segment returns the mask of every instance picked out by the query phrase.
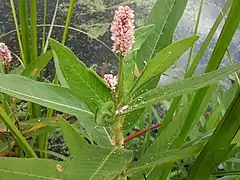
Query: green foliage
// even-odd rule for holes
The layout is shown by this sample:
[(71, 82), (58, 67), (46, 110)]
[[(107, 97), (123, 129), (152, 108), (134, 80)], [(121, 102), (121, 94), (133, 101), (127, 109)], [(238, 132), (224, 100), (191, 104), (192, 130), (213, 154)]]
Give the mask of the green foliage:
[[(118, 70), (118, 84), (116, 88), (112, 88), (98, 73), (89, 68), (76, 56), (72, 50), (64, 45), (67, 39), (70, 22), (77, 1), (71, 0), (63, 32), (61, 43), (50, 38), (52, 33), (59, 1), (56, 2), (55, 10), (47, 39), (43, 33), (41, 53), (38, 48), (36, 2), (32, 2), (28, 4), (24, 1), (17, 2), (19, 6), (19, 16), (20, 30), (18, 25), (14, 2), (10, 1), (20, 49), (22, 65), (10, 72), (3, 66), (0, 75), (0, 121), (4, 128), (0, 127), (1, 150), (0, 156), (8, 156), (0, 159), (0, 179), (57, 179), (82, 180), (121, 179), (142, 180), (146, 178), (152, 180), (179, 179), (196, 180), (234, 178), (239, 174), (239, 137), (240, 117), (238, 112), (240, 105), (239, 83), (237, 73), (240, 69), (240, 64), (236, 63), (218, 69), (235, 33), (240, 21), (240, 0), (228, 0), (225, 5), (196, 55), (194, 53), (194, 45), (198, 38), (197, 31), (201, 14), (204, 12), (203, 0), (200, 4), (196, 25), (193, 36), (172, 42), (174, 32), (187, 4), (188, 0), (157, 0), (144, 25), (135, 30), (135, 42), (130, 51), (125, 57), (120, 55)], [(184, 78), (166, 85), (161, 85), (159, 81), (166, 71), (174, 65), (187, 50), (190, 50), (188, 63)], [(227, 13), (227, 17), (204, 73), (200, 75), (194, 74), (217, 29)], [(48, 141), (50, 137), (56, 138), (62, 135), (69, 152), (68, 157), (47, 150)], [(46, 82), (43, 71), (53, 57), (56, 71), (53, 83)], [(238, 80), (231, 80), (231, 84), (225, 90), (222, 86), (222, 80), (228, 81), (233, 73)], [(44, 16), (43, 32), (46, 31), (47, 0), (44, 0)], [(46, 159), (49, 155), (62, 159), (63, 161)], [(28, 10), (30, 15), (30, 29), (28, 19)], [(220, 163), (224, 171), (219, 171)], [(232, 58), (228, 52), (229, 57), (232, 64)]]
[(191, 171), (187, 179), (201, 179), (205, 179), (210, 176), (212, 172), (218, 165), (222, 160), (227, 153), (234, 147), (230, 145), (230, 144), (238, 130), (240, 126), (240, 120), (239, 111), (238, 113), (240, 106), (240, 94), (239, 90), (236, 96), (227, 110), (223, 118), (219, 124), (202, 151), (201, 152), (193, 166)]
[(212, 72), (196, 77), (188, 78), (181, 81), (164, 86), (161, 86), (144, 93), (134, 99), (132, 103), (132, 107), (131, 111), (138, 109), (146, 105), (146, 104), (159, 102), (163, 100), (169, 99), (187, 93), (189, 93), (195, 90), (200, 89), (221, 79), (225, 76), (229, 75), (238, 70), (239, 70), (240, 66), (239, 64), (235, 64), (230, 66), (226, 68)]
[(87, 107), (72, 91), (66, 88), (46, 83), (37, 82), (22, 76), (16, 75), (10, 75), (0, 74), (0, 91), (2, 92), (20, 99), (36, 103), (46, 107), (52, 108), (60, 111), (75, 115), (83, 114), (87, 116), (93, 116), (93, 114), (89, 111)]
[(142, 86), (150, 80), (155, 77), (167, 70), (175, 61), (179, 59), (179, 58), (198, 38), (198, 36), (194, 36), (174, 43), (161, 50), (157, 55), (155, 55), (153, 59), (150, 60), (146, 67), (143, 71), (140, 76), (136, 81), (133, 86), (133, 88), (132, 92), (135, 92), (138, 88)]
[(178, 22), (180, 19), (183, 13), (185, 8), (188, 1), (189, 0), (157, 0), (148, 18), (145, 23), (145, 25), (155, 24), (155, 30), (150, 34), (148, 39), (144, 43), (142, 47), (138, 50), (137, 56), (139, 68), (141, 71), (144, 67), (144, 61), (148, 62), (148, 61), (154, 57), (156, 53), (157, 53), (172, 42), (173, 32), (174, 32)]
[(50, 44), (53, 50), (54, 59), (57, 67), (57, 72), (60, 82), (64, 86), (69, 86), (77, 95), (80, 99), (84, 101), (93, 112), (95, 112), (97, 107), (101, 104), (112, 99), (110, 91), (105, 84), (96, 77), (97, 75), (93, 74), (85, 65), (85, 64), (78, 59), (70, 49), (65, 47), (59, 43), (54, 40), (50, 40)]

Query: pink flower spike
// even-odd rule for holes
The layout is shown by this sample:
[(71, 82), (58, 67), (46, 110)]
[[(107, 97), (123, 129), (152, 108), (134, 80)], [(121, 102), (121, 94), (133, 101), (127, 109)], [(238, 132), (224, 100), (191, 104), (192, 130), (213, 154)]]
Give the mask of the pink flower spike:
[(1, 60), (3, 64), (7, 64), (12, 60), (12, 56), (10, 51), (6, 45), (4, 44), (6, 43), (0, 43), (0, 62)]
[(104, 76), (104, 80), (107, 84), (109, 87), (110, 88), (114, 90), (116, 89), (117, 83), (117, 77), (112, 74), (105, 74)]
[(121, 5), (115, 13), (114, 19), (111, 26), (110, 31), (112, 32), (112, 36), (111, 39), (112, 39), (114, 43), (113, 47), (113, 51), (117, 53), (120, 53), (121, 56), (125, 56), (129, 51), (132, 47), (132, 45), (134, 42), (134, 27), (135, 29), (134, 22), (134, 11), (127, 6), (124, 7), (122, 6)]

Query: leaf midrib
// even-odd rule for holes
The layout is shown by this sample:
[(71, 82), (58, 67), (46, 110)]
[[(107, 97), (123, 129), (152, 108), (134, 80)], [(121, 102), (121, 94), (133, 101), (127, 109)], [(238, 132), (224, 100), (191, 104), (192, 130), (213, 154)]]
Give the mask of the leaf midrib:
[[(100, 97), (92, 88), (79, 74), (72, 66), (71, 62), (70, 65), (71, 69), (75, 72), (82, 81), (83, 83), (84, 81), (84, 84), (88, 87), (89, 87), (90, 90), (94, 93), (95, 97), (97, 97), (101, 102), (102, 104), (103, 102), (103, 101)], [(70, 59), (63, 53), (62, 48), (60, 52), (68, 61)], [(87, 72), (89, 72), (88, 69), (87, 70)], [(83, 63), (82, 65), (84, 66)], [(87, 68), (86, 66), (84, 67)], [(60, 67), (61, 69), (61, 66)]]
[[(173, 7), (176, 1), (177, 0), (174, 0), (170, 7), (168, 14), (167, 12), (167, 17), (164, 22), (162, 28), (160, 29), (160, 33), (156, 33), (158, 34), (160, 35), (157, 37), (157, 40), (155, 44), (152, 52), (150, 58), (151, 59), (154, 53), (159, 40), (162, 35), (160, 34), (163, 32), (163, 28), (164, 29), (168, 19), (171, 13)], [(156, 32), (156, 28), (155, 27), (155, 32)]]
[(58, 178), (54, 178), (43, 176), (36, 175), (34, 174), (30, 174), (19, 172), (8, 171), (3, 169), (0, 169), (1, 173), (2, 172), (13, 174), (22, 175), (31, 177), (42, 178), (50, 180), (61, 180)]
[(93, 180), (93, 179), (102, 168), (109, 158), (117, 149), (118, 148), (114, 148), (106, 157), (102, 162), (98, 168), (93, 174), (90, 178), (89, 180)]
[(0, 85), (0, 89), (3, 89), (5, 91), (14, 93), (18, 95), (32, 99), (34, 99), (34, 98), (39, 101), (50, 103), (60, 106), (66, 107), (72, 109), (79, 111), (81, 111), (88, 114), (92, 115), (92, 113), (88, 111), (74, 107), (75, 106), (69, 106), (65, 104), (61, 104), (56, 102), (50, 101), (46, 99), (39, 98), (35, 96), (32, 96), (25, 94), (15, 91), (14, 91), (10, 89), (5, 88)]

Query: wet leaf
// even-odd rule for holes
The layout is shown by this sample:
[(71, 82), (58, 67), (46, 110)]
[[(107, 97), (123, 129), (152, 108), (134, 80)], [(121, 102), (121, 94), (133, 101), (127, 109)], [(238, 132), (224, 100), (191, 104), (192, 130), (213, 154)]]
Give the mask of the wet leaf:
[(134, 84), (133, 91), (136, 90), (142, 86), (150, 80), (166, 71), (169, 67), (173, 65), (175, 61), (179, 59), (179, 58), (186, 50), (190, 48), (193, 43), (200, 37), (197, 36), (194, 36), (178, 41), (168, 46), (159, 52), (154, 58), (149, 61), (146, 67), (143, 71), (139, 78), (138, 78)]
[(148, 62), (151, 59), (160, 51), (167, 46), (172, 43), (173, 35), (177, 25), (184, 11), (187, 4), (188, 0), (157, 0), (148, 17), (144, 25), (148, 25), (155, 24), (155, 28), (153, 32), (149, 35), (149, 38), (145, 41), (143, 45), (139, 50), (137, 54), (138, 65), (140, 70), (143, 70), (144, 66), (144, 62)]
[(234, 64), (216, 71), (210, 72), (200, 76), (196, 77), (188, 78), (165, 86), (161, 86), (151, 90), (135, 98), (132, 103), (131, 111), (144, 107), (148, 104), (163, 101), (161, 100), (171, 99), (180, 95), (191, 92), (195, 91), (215, 82), (220, 80), (224, 77), (239, 70), (240, 68), (240, 64)]

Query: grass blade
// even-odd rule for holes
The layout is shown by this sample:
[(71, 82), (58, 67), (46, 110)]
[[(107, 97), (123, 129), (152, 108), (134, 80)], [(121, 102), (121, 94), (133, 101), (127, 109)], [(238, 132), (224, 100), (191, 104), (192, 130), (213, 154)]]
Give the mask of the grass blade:
[(30, 51), (31, 51), (29, 38), (28, 27), (28, 16), (27, 1), (25, 0), (20, 0), (18, 1), (19, 9), (19, 15), (20, 21), (21, 33), (23, 48), (25, 64), (24, 64), (25, 66), (29, 64), (31, 61), (31, 56)]
[(240, 91), (238, 91), (238, 94), (225, 114), (222, 120), (219, 124), (211, 137), (200, 154), (193, 166), (187, 178), (187, 180), (203, 180), (208, 179), (214, 169), (218, 166), (222, 159), (226, 154), (229, 150), (228, 147), (238, 130), (240, 126), (240, 118), (239, 114), (240, 104)]
[[(240, 1), (236, 0), (235, 0), (232, 6), (227, 19), (225, 23), (222, 31), (219, 38), (211, 57), (208, 65), (205, 72), (208, 72), (216, 70), (220, 64), (225, 53), (234, 34), (240, 20), (240, 12), (239, 14)], [(177, 144), (180, 145), (183, 143), (190, 129), (186, 129), (192, 127), (193, 122), (194, 123), (193, 119), (188, 118), (191, 117), (195, 117), (194, 113), (196, 112), (193, 110), (197, 110), (200, 108), (201, 104), (202, 103), (198, 103), (204, 99), (205, 99), (206, 93), (208, 92), (208, 88), (206, 87), (197, 91), (191, 105), (194, 109), (190, 109), (187, 118), (188, 119), (185, 123), (187, 127), (183, 129)], [(233, 66), (238, 66), (237, 64)]]
[(16, 139), (21, 148), (23, 148), (23, 150), (27, 153), (28, 157), (35, 158), (37, 157), (34, 151), (30, 145), (28, 143), (21, 133), (17, 128), (13, 122), (9, 117), (2, 107), (0, 105), (0, 115), (2, 116), (2, 120)]
[(43, 21), (42, 36), (42, 53), (44, 53), (44, 48), (45, 40), (46, 26), (47, 12), (47, 0), (44, 0), (44, 10)]
[(26, 64), (26, 61), (24, 55), (22, 43), (21, 36), (19, 30), (19, 28), (16, 14), (14, 2), (13, 0), (10, 0), (11, 7), (14, 21), (16, 31), (19, 47), (21, 56), (23, 64)]
[(211, 29), (203, 43), (201, 47), (193, 61), (191, 65), (189, 70), (187, 72), (185, 76), (186, 77), (191, 77), (194, 73), (204, 54), (214, 35), (217, 29), (223, 18), (226, 14), (227, 13), (229, 8), (231, 7), (233, 0), (228, 0), (225, 5), (223, 9), (220, 13)]
[(223, 28), (219, 37), (216, 45), (210, 59), (205, 71), (205, 72), (209, 72), (217, 69), (219, 66), (223, 58), (237, 28), (239, 24), (240, 20), (240, 15), (239, 11), (240, 5), (240, 1), (238, 0), (234, 0), (233, 4), (230, 11)]
[(68, 11), (68, 13), (66, 21), (63, 35), (62, 40), (62, 42), (60, 43), (65, 44), (67, 38), (68, 30), (70, 23), (71, 18), (74, 10), (74, 5), (75, 7), (76, 0), (70, 0), (70, 5)]
[[(201, 0), (200, 3), (198, 14), (196, 23), (194, 31), (194, 34), (192, 35), (197, 35), (197, 33), (199, 25), (201, 15), (203, 6), (204, 0)], [(193, 58), (194, 48), (194, 44), (193, 44), (190, 50), (189, 58), (187, 66), (187, 68), (188, 70), (190, 66), (191, 66)]]
[(54, 24), (56, 17), (58, 7), (59, 1), (60, 0), (57, 0), (55, 7), (54, 14), (52, 19), (51, 26), (50, 26), (47, 38), (47, 40), (46, 40), (43, 52), (44, 54), (46, 52), (48, 47), (49, 41), (48, 41), (51, 36)]

